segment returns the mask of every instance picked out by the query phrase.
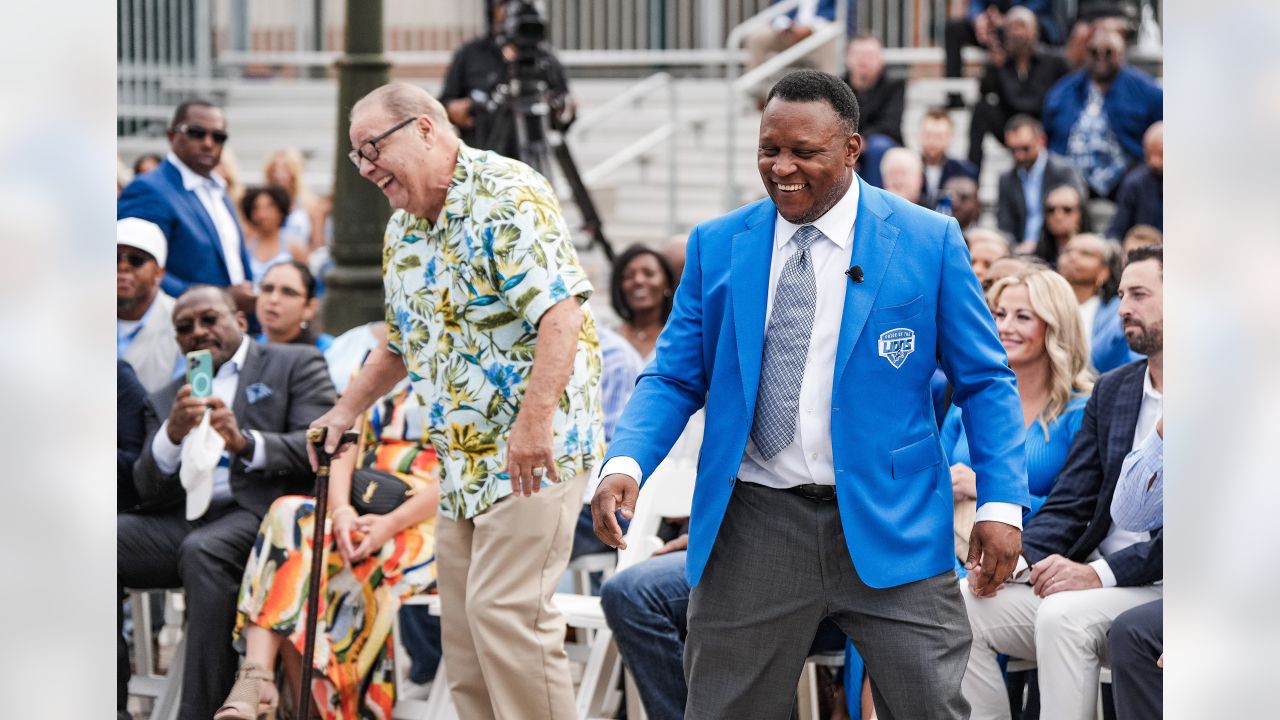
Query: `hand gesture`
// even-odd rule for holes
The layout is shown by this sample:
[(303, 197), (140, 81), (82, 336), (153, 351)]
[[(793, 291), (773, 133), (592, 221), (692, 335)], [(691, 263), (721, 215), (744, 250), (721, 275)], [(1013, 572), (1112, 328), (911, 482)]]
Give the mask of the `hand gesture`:
[(959, 501), (971, 499), (976, 499), (976, 475), (972, 469), (963, 463), (955, 463), (950, 469), (954, 500)]
[(1101, 581), (1095, 570), (1089, 565), (1072, 561), (1060, 555), (1055, 554), (1047, 557), (1034, 565), (1031, 570), (1030, 580), (1036, 595), (1042, 598), (1046, 598), (1053, 594), (1064, 591), (1089, 589), (1102, 587)]
[(378, 551), (395, 536), (397, 530), (391, 517), (387, 515), (368, 514), (357, 517), (352, 524), (356, 531), (363, 533), (363, 537), (352, 551), (350, 562), (355, 563), (361, 562)]
[(241, 453), (248, 444), (246, 439), (240, 430), (233, 412), (220, 398), (212, 397), (207, 399), (208, 406), (211, 410), (210, 425), (224, 440), (228, 451), (235, 455)]
[(191, 388), (190, 384), (184, 384), (176, 394), (168, 419), (167, 430), (168, 437), (173, 444), (180, 444), (185, 437), (199, 424), (208, 406), (208, 398), (199, 398), (191, 396)]
[(506, 469), (515, 495), (528, 497), (539, 491), (544, 476), (554, 483), (559, 481), (552, 450), (553, 434), (550, 420), (531, 419), (523, 411), (517, 417), (508, 438)]
[(977, 597), (990, 597), (1011, 576), (1021, 549), (1021, 530), (1005, 523), (989, 520), (976, 522), (971, 535), (969, 554), (964, 567), (970, 572), (970, 586)]
[(330, 515), (331, 521), (331, 532), (340, 555), (347, 566), (353, 565), (354, 561), (355, 548), (364, 537), (352, 538), (355, 531), (355, 522), (359, 516), (351, 506), (346, 506), (334, 511)]
[(655, 556), (663, 555), (678, 551), (687, 550), (688, 546), (688, 534), (684, 533), (666, 543), (652, 554)]
[[(342, 435), (354, 425), (355, 417), (336, 406), (309, 424), (309, 428), (326, 428), (324, 448), (335, 458), (340, 455), (339, 445)], [(309, 441), (306, 445), (312, 471), (318, 470), (318, 459)]]
[(615, 515), (616, 511), (621, 511), (623, 518), (630, 520), (634, 515), (639, 489), (637, 481), (628, 475), (615, 473), (604, 478), (593, 497), (591, 503), (594, 530), (598, 538), (608, 546), (623, 549), (627, 548), (621, 527)]

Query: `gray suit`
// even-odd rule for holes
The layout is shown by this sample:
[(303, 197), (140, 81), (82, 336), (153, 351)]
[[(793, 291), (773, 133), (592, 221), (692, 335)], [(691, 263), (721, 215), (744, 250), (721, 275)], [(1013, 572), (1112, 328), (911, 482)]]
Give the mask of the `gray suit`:
[[(183, 489), (177, 473), (161, 473), (152, 454), (152, 442), (185, 379), (174, 381), (147, 399), (147, 439), (134, 469), (134, 481), (143, 503), (139, 511), (117, 515), (118, 585), (122, 588), (185, 588), (187, 608), (186, 672), (183, 685), (180, 717), (207, 720), (221, 704), (233, 682), (237, 661), (231, 642), (237, 596), (244, 567), (263, 516), (276, 498), (286, 494), (311, 494), (314, 482), (305, 449), (305, 431), (309, 424), (334, 405), (335, 392), (322, 356), (314, 347), (295, 345), (260, 345), (251, 341), (240, 373), (232, 408), (241, 429), (259, 431), (264, 445), (265, 467), (249, 473), (240, 457), (230, 459), (231, 502), (214, 505), (197, 521), (185, 520)], [(128, 677), (127, 655), (121, 639), (118, 643), (118, 703), (123, 703)], [(252, 403), (246, 389), (256, 386)]]
[[(1027, 216), (1027, 208), (1021, 180), (1016, 167), (1000, 175), (998, 183), (998, 196), (996, 212), (998, 229), (1010, 237), (1015, 243), (1023, 240)], [(1063, 185), (1072, 185), (1080, 191), (1081, 197), (1087, 199), (1083, 181), (1073, 165), (1066, 159), (1052, 154), (1048, 154), (1041, 191), (1041, 207), (1043, 208), (1045, 196), (1054, 188)]]

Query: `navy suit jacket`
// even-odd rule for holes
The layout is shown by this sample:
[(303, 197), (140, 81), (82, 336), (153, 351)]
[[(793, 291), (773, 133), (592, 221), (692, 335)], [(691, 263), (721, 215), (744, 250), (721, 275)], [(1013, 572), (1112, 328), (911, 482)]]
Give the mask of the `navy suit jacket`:
[[(1068, 457), (1043, 507), (1029, 522), (1022, 536), (1023, 554), (1032, 565), (1052, 554), (1060, 554), (1076, 562), (1084, 562), (1106, 536), (1112, 524), (1110, 508), (1124, 458), (1131, 450), (1142, 398), (1147, 363), (1145, 359), (1100, 376), (1086, 407), (1082, 425), (1074, 440)], [(1150, 540), (1138, 543), (1108, 556), (1107, 561), (1119, 586), (1141, 586), (1163, 579), (1162, 528), (1153, 531)]]
[[(226, 288), (231, 282), (223, 249), (215, 224), (195, 193), (184, 188), (180, 169), (166, 159), (157, 169), (139, 176), (124, 189), (117, 201), (117, 218), (136, 217), (155, 223), (167, 237), (168, 255), (161, 289), (171, 296), (177, 298), (192, 284), (208, 284)], [(240, 235), (240, 251), (246, 279), (251, 279), (249, 257), (237, 220), (237, 231)], [(232, 219), (237, 217), (230, 200), (223, 197)]]

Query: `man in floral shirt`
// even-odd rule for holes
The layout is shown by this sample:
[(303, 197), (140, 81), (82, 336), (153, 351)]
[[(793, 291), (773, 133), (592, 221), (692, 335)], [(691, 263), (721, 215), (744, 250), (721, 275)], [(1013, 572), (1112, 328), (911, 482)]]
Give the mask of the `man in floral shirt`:
[(460, 718), (561, 718), (575, 715), (574, 696), (563, 641), (563, 623), (550, 598), (567, 561), (586, 476), (604, 454), (599, 385), (601, 358), (593, 316), (584, 304), (593, 290), (578, 261), (555, 195), (545, 179), (523, 163), (466, 146), (456, 136), (441, 105), (420, 87), (396, 82), (373, 91), (354, 106), (351, 115), (352, 160), (365, 178), (378, 185), (396, 210), (387, 226), (383, 255), (388, 344), (375, 349), (334, 410), (315, 423), (327, 428), (330, 448), (358, 415), (407, 373), (429, 416), (425, 433), (438, 454), (441, 471), (437, 545), (444, 649), (452, 695)]

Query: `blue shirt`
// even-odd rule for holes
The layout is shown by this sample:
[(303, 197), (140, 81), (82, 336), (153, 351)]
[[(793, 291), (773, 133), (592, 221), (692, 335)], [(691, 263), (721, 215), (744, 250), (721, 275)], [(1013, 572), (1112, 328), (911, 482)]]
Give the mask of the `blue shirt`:
[(1026, 219), (1023, 236), (1023, 240), (1039, 240), (1044, 219), (1043, 200), (1043, 186), (1045, 170), (1048, 159), (1048, 153), (1042, 150), (1036, 161), (1030, 169), (1017, 168), (1016, 171), (1021, 182), (1026, 210)]
[(1126, 456), (1117, 483), (1111, 506), (1111, 514), (1116, 527), (1130, 532), (1150, 532), (1163, 526), (1163, 439), (1153, 430), (1140, 445)]
[(635, 387), (636, 381), (644, 366), (641, 356), (623, 337), (614, 331), (601, 325), (596, 326), (602, 354), (601, 401), (603, 416), (603, 430), (606, 443), (611, 439), (615, 427)]
[[(1026, 461), (1028, 488), (1031, 498), (1031, 506), (1023, 515), (1024, 526), (1044, 503), (1067, 457), (1073, 440), (1081, 425), (1088, 395), (1076, 395), (1068, 403), (1063, 412), (1048, 425), (1048, 439), (1038, 420), (1027, 429), (1025, 435)], [(944, 422), (941, 432), (941, 443), (951, 465), (959, 463), (972, 467), (967, 439), (962, 420), (962, 408), (953, 404)]]

